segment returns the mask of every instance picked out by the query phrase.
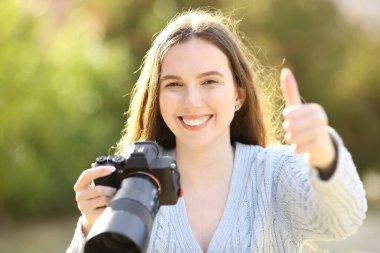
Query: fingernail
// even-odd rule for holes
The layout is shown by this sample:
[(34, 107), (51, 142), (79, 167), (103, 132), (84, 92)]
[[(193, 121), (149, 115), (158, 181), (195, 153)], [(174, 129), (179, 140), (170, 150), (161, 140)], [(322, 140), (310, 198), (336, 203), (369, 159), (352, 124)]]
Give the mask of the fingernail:
[(289, 142), (291, 141), (292, 135), (290, 132), (286, 132), (284, 136), (285, 140)]
[(282, 113), (283, 113), (283, 116), (287, 116), (288, 115), (290, 110), (288, 109), (290, 108), (285, 108)]
[(281, 71), (280, 77), (281, 81), (286, 81), (286, 79), (288, 75), (289, 70), (287, 68), (283, 68)]

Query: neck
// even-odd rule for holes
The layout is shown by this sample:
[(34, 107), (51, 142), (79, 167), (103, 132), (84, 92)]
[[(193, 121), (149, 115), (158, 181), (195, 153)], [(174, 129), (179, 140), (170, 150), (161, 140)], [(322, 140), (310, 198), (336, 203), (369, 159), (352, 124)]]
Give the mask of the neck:
[(196, 149), (177, 143), (176, 152), (176, 157), (181, 175), (181, 181), (185, 186), (194, 187), (206, 187), (211, 184), (220, 182), (220, 180), (229, 180), (232, 173), (234, 154), (234, 149), (231, 145), (229, 140), (222, 143), (215, 143), (204, 148), (198, 148)]

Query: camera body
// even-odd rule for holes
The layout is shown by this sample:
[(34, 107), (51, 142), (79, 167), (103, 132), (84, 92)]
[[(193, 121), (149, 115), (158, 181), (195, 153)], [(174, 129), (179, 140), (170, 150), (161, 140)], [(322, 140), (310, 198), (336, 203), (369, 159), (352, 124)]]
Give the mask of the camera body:
[(148, 141), (144, 142), (134, 142), (133, 151), (128, 158), (121, 156), (102, 156), (98, 157), (92, 167), (105, 166), (113, 166), (117, 169), (110, 175), (94, 180), (95, 185), (102, 185), (117, 188), (117, 192), (103, 212), (93, 225), (87, 237), (87, 241), (84, 248), (84, 253), (105, 253), (109, 252), (120, 253), (126, 252), (133, 253), (139, 253), (146, 252), (155, 217), (161, 205), (173, 205), (177, 203), (178, 199), (182, 195), (180, 184), (180, 176), (174, 159), (168, 156), (160, 157), (157, 142)]
[(99, 178), (93, 181), (97, 185), (101, 185), (113, 187), (119, 189), (123, 180), (132, 176), (141, 176), (148, 177), (157, 186), (158, 190), (159, 205), (172, 205), (176, 204), (178, 199), (182, 194), (180, 184), (180, 177), (175, 160), (168, 156), (159, 157), (158, 146), (156, 142), (150, 141), (146, 141), (144, 142), (135, 142), (134, 145), (133, 151), (128, 158), (121, 156), (114, 155), (108, 156), (101, 156), (97, 157), (93, 167), (104, 166), (113, 166), (117, 169), (113, 173), (105, 177)]

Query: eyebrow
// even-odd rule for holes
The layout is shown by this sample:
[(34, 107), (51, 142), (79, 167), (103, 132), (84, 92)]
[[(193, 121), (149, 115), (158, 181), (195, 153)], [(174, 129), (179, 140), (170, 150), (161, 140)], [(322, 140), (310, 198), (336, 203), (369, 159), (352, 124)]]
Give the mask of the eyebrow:
[[(225, 76), (221, 73), (217, 71), (210, 71), (202, 73), (198, 75), (197, 74), (197, 78), (200, 78), (208, 76), (214, 75), (218, 76), (222, 78), (225, 78)], [(161, 82), (169, 79), (180, 80), (182, 80), (181, 77), (174, 75), (166, 75), (162, 77), (161, 77), (159, 81)]]

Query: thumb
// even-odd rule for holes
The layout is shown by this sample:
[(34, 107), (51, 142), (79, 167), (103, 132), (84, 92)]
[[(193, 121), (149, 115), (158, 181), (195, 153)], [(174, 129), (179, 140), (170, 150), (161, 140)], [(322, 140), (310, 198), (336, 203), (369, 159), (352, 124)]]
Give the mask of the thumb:
[(284, 68), (281, 71), (280, 79), (282, 92), (284, 96), (286, 107), (294, 105), (298, 105), (302, 104), (301, 99), (299, 92), (297, 83), (290, 69)]

